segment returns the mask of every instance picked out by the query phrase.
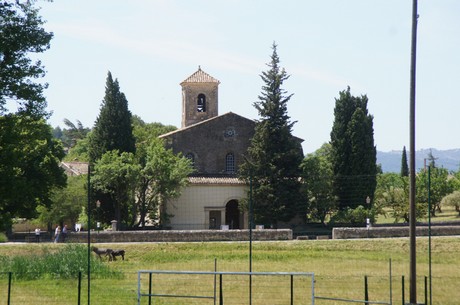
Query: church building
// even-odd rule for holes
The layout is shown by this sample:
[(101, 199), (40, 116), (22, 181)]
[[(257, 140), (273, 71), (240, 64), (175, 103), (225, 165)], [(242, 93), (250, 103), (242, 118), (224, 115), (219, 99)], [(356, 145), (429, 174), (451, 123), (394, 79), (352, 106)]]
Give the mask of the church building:
[(196, 172), (189, 176), (189, 185), (183, 190), (179, 198), (166, 202), (166, 213), (170, 216), (168, 225), (174, 230), (235, 229), (248, 229), (248, 215), (239, 208), (239, 204), (242, 199), (247, 197), (248, 185), (237, 178), (237, 172), (244, 159), (255, 131), (255, 121), (231, 112), (219, 115), (218, 110), (218, 87), (221, 82), (199, 69), (180, 84), (182, 88), (182, 123), (180, 129), (161, 135), (167, 149), (172, 149), (175, 154), (180, 153), (191, 160)]
[(166, 148), (172, 149), (175, 154), (180, 153), (191, 160), (196, 171), (189, 177), (189, 186), (183, 189), (180, 197), (170, 201), (166, 204), (166, 211), (169, 216), (169, 226), (173, 229), (242, 229), (248, 227), (246, 214), (239, 209), (239, 201), (247, 196), (247, 185), (242, 181), (238, 179), (236, 174), (254, 134), (255, 122), (231, 112), (219, 116), (218, 109), (218, 87), (221, 82), (199, 69), (180, 84), (182, 88), (182, 123), (180, 129), (160, 136), (164, 141)]

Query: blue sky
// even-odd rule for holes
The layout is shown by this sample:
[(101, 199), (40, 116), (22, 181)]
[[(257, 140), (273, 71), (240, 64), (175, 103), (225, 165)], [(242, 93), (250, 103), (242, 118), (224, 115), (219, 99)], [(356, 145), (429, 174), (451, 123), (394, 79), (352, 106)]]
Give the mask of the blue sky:
[[(97, 117), (104, 94), (107, 71), (111, 71), (128, 99), (130, 110), (147, 122), (159, 122), (181, 127), (181, 82), (197, 70), (198, 66), (221, 82), (219, 89), (219, 115), (231, 111), (251, 119), (258, 119), (258, 114), (253, 105), (263, 85), (259, 75), (267, 69), (273, 41), (277, 43), (281, 64), (290, 76), (283, 87), (294, 95), (288, 105), (288, 114), (295, 123), (294, 134), (304, 139), (304, 153), (313, 152), (330, 139), (335, 99), (349, 85), (353, 95), (367, 95), (369, 99), (368, 110), (374, 117), (375, 144), (380, 151), (400, 150), (404, 145), (409, 146), (409, 87), (411, 18), (412, 0), (289, 0), (283, 1), (261, 0), (73, 0), (54, 0), (54, 2), (37, 2), (42, 7), (41, 14), (47, 22), (46, 29), (55, 33), (50, 50), (39, 56), (48, 71), (45, 79), (50, 85), (46, 92), (48, 108), (53, 114), (49, 121), (51, 125), (64, 127), (63, 120), (81, 121), (85, 127), (92, 127)], [(418, 48), (417, 55), (417, 81), (416, 148), (460, 149), (459, 92), (460, 78), (460, 0), (419, 0)]]

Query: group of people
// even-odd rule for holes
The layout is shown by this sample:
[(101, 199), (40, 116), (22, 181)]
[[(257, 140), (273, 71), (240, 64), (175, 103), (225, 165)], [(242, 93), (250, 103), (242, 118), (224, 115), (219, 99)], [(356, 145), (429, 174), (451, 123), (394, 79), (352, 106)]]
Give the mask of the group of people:
[(64, 226), (61, 231), (61, 227), (58, 225), (57, 224), (55, 231), (54, 239), (54, 243), (63, 242), (65, 242), (67, 237), (68, 230), (67, 225), (64, 225)]
[[(54, 239), (54, 243), (65, 242), (67, 237), (68, 232), (68, 228), (65, 224), (61, 231), (61, 226), (59, 225), (57, 225), (55, 229)], [(41, 230), (40, 228), (36, 228), (35, 231), (35, 240), (38, 244), (40, 241)]]

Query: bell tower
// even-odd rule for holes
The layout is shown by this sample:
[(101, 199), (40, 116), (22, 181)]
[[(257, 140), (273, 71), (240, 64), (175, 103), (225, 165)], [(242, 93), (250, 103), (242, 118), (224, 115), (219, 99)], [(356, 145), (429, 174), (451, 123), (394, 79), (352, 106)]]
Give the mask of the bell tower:
[(214, 117), (218, 115), (218, 86), (221, 82), (202, 71), (199, 66), (198, 70), (181, 83), (182, 89), (182, 120), (181, 129), (186, 127)]

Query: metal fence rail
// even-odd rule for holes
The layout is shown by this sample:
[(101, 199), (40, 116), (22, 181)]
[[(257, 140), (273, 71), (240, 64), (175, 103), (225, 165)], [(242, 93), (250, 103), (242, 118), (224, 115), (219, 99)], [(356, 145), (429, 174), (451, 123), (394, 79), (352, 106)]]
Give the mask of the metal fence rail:
[(138, 272), (138, 305), (145, 304), (189, 304), (233, 304), (267, 304), (267, 299), (272, 305), (281, 304), (314, 304), (315, 300), (314, 293), (314, 274), (302, 272), (216, 272), (153, 270), (143, 270)]

